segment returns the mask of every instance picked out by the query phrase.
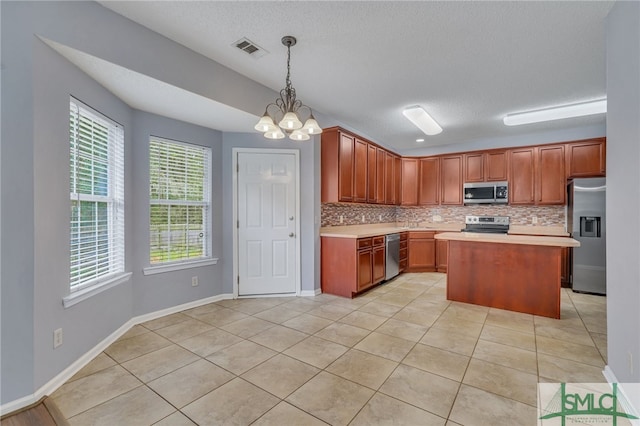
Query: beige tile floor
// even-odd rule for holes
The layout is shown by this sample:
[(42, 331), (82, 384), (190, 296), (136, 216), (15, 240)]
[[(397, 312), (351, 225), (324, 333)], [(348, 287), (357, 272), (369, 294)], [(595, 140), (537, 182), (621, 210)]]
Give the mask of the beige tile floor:
[(52, 395), (60, 410), (72, 425), (322, 425), (373, 425), (384, 424), (433, 425), (533, 425), (536, 421), (537, 382), (602, 382), (606, 356), (606, 298), (562, 290), (562, 320), (557, 320), (448, 301), (445, 297), (446, 275), (437, 273), (405, 274), (353, 300), (327, 295), (308, 298), (273, 298), (226, 300), (159, 318), (133, 327)]

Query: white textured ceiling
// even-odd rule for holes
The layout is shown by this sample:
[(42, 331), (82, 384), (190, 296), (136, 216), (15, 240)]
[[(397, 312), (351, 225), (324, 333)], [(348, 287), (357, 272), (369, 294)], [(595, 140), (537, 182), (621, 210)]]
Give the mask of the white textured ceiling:
[[(425, 137), (424, 146), (441, 145), (605, 122), (605, 115), (514, 127), (503, 126), (502, 117), (507, 113), (605, 98), (605, 18), (614, 2), (515, 2), (348, 1), (288, 2), (244, 2), (102, 1), (104, 6), (277, 91), (283, 87), (286, 73), (286, 50), (279, 41), (283, 35), (294, 35), (299, 43), (292, 48), (291, 79), (300, 99), (318, 111), (337, 119), (379, 142), (401, 151), (419, 147), (416, 138)], [(421, 104), (445, 130), (439, 135), (426, 137), (401, 115), (402, 108)], [(259, 59), (253, 59), (231, 45), (244, 36), (270, 52)], [(111, 81), (102, 81), (105, 86), (118, 84), (116, 75)], [(100, 77), (109, 80), (109, 74)]]

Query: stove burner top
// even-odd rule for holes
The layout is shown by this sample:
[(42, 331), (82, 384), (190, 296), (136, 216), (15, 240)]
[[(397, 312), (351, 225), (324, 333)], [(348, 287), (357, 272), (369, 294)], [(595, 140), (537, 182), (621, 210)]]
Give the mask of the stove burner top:
[(462, 231), (467, 232), (494, 233), (504, 234), (508, 233), (510, 221), (508, 216), (466, 216), (465, 218), (466, 228)]

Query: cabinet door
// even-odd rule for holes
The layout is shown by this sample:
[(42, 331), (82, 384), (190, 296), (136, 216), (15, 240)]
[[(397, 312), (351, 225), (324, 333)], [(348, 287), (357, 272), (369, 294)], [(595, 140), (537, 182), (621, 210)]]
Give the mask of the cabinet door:
[(396, 156), (394, 158), (394, 171), (395, 193), (395, 204), (400, 206), (402, 195), (402, 161), (400, 157)]
[(448, 248), (449, 242), (446, 240), (436, 240), (436, 267), (438, 272), (447, 272), (448, 256)]
[(455, 156), (445, 156), (440, 158), (441, 176), (441, 204), (446, 205), (462, 205), (463, 201), (462, 178), (463, 180), (462, 169), (462, 155), (457, 155)]
[(536, 148), (537, 152), (536, 179), (536, 204), (544, 205), (553, 204), (557, 204), (564, 205), (566, 197), (566, 185), (564, 151), (564, 145), (558, 145), (554, 146), (541, 146)]
[(376, 199), (377, 203), (385, 204), (385, 191), (386, 187), (385, 183), (386, 175), (386, 153), (382, 148), (377, 148), (377, 159), (376, 163), (377, 167), (377, 188)]
[(485, 153), (485, 181), (508, 181), (508, 158), (507, 151), (493, 151)]
[(414, 271), (435, 271), (435, 258), (436, 252), (435, 241), (433, 232), (410, 232), (408, 242), (408, 269)]
[(396, 204), (396, 200), (395, 167), (395, 156), (389, 152), (385, 152), (385, 204)]
[(439, 201), (439, 178), (440, 160), (437, 156), (433, 158), (421, 158), (419, 164), (419, 182), (418, 205), (437, 205)]
[(604, 138), (571, 143), (566, 145), (567, 152), (565, 153), (567, 160), (567, 173), (569, 178), (580, 177), (600, 177), (605, 176), (606, 170), (606, 147)]
[(509, 200), (510, 204), (534, 204), (534, 148), (511, 149), (509, 157), (510, 159)]
[(401, 204), (404, 205), (417, 205), (417, 199), (418, 163), (418, 159), (412, 158), (402, 158), (402, 181)]
[(464, 155), (464, 182), (482, 182), (485, 180), (484, 171), (484, 153), (471, 153)]
[(354, 201), (353, 194), (354, 157), (354, 138), (348, 135), (340, 133), (339, 156), (339, 201), (347, 202)]
[(372, 268), (373, 272), (373, 276), (372, 278), (373, 284), (379, 283), (385, 279), (385, 265), (386, 261), (385, 254), (385, 246), (384, 245), (377, 247), (372, 248), (372, 260), (373, 264)]
[(376, 158), (377, 148), (373, 145), (368, 145), (367, 150), (367, 176), (368, 174), (367, 183), (367, 203), (376, 203), (377, 189), (377, 167)]
[(359, 202), (367, 202), (367, 148), (368, 144), (361, 140), (355, 138), (354, 151), (354, 201)]
[(357, 258), (357, 291), (365, 289), (373, 284), (372, 265), (372, 251), (370, 248), (368, 249), (358, 251)]

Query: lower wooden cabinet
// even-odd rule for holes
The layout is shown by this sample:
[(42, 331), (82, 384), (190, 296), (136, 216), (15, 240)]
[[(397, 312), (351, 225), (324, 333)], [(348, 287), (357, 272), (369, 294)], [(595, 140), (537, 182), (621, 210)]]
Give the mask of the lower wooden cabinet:
[(338, 295), (346, 297), (352, 297), (357, 294), (384, 280), (385, 276), (385, 262), (386, 258), (385, 245), (385, 235), (372, 237), (355, 239), (351, 238), (321, 237), (321, 284), (323, 293)]
[(436, 240), (436, 268), (437, 272), (447, 272), (448, 256), (448, 252), (449, 240)]
[(408, 234), (409, 233), (405, 232), (400, 233), (399, 257), (399, 273), (403, 272), (407, 269), (408, 255)]
[(408, 231), (408, 262), (406, 272), (432, 272), (436, 270), (436, 264), (435, 260), (436, 248), (434, 236), (436, 232), (430, 231)]

